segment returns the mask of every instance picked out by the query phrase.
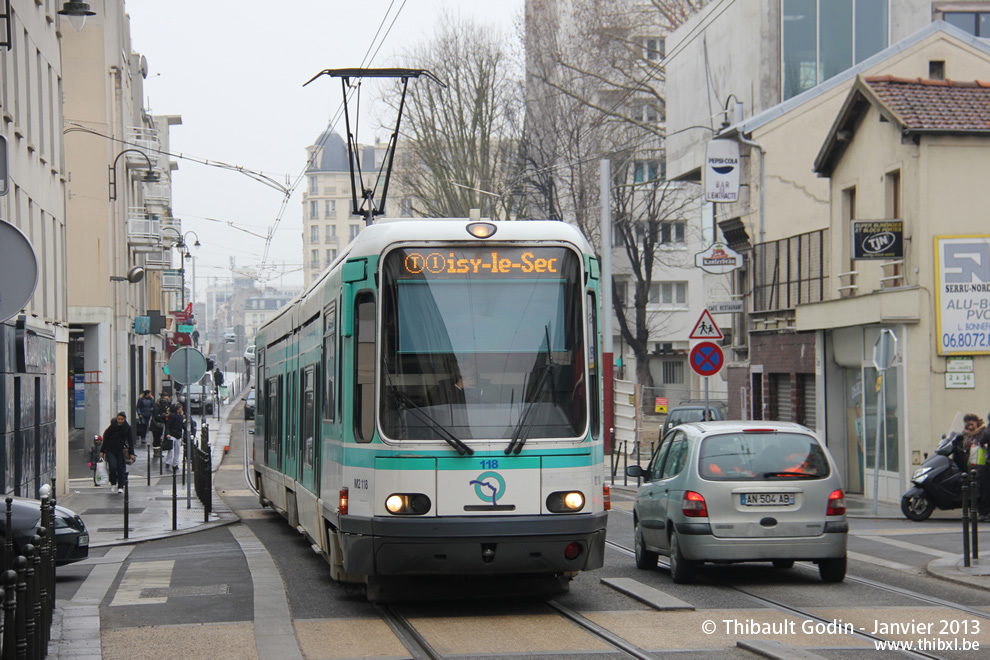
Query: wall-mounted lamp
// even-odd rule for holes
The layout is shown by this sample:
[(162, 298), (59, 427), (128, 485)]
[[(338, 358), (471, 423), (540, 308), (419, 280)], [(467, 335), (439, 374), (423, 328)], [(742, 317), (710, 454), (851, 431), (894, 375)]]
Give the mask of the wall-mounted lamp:
[(110, 276), (110, 281), (126, 281), (130, 283), (138, 283), (143, 279), (145, 272), (141, 266), (132, 266), (129, 270), (126, 276)]
[(63, 8), (57, 12), (60, 15), (68, 16), (68, 20), (74, 30), (79, 31), (83, 28), (87, 17), (95, 15), (95, 12), (91, 11), (88, 3), (77, 0), (66, 0), (63, 5)]
[(159, 176), (154, 170), (150, 159), (145, 152), (138, 149), (126, 149), (118, 153), (109, 169), (109, 198), (112, 202), (117, 199), (116, 165), (120, 157), (124, 154), (130, 152), (141, 154), (147, 162), (148, 165), (147, 170), (140, 180), (141, 182), (148, 183), (156, 182), (160, 180)]

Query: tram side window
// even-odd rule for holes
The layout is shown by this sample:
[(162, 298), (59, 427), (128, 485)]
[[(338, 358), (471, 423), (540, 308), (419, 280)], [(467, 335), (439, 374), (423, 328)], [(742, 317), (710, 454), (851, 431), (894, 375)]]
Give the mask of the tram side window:
[(303, 462), (306, 468), (312, 469), (314, 465), (315, 440), (314, 436), (315, 422), (315, 399), (314, 386), (315, 382), (314, 371), (315, 367), (311, 365), (304, 370), (303, 374), (302, 397), (302, 439), (303, 443), (301, 447)]
[(323, 417), (328, 420), (334, 421), (336, 405), (335, 398), (336, 350), (336, 306), (332, 303), (325, 311), (324, 317), (325, 321), (324, 338), (324, 371), (325, 377), (323, 401)]
[(281, 377), (274, 377), (268, 380), (268, 413), (266, 421), (266, 442), (269, 452), (274, 452), (275, 456), (274, 462), (277, 467), (281, 465), (281, 443), (282, 433), (281, 424), (282, 420), (281, 409)]
[(587, 347), (587, 352), (590, 400), (590, 424), (592, 437), (597, 440), (600, 434), (600, 403), (598, 365), (598, 340), (597, 307), (596, 296), (592, 291), (587, 294), (587, 334), (585, 343)]
[(359, 442), (370, 442), (373, 437), (374, 428), (375, 366), (375, 348), (376, 322), (374, 298), (371, 292), (358, 293), (355, 303), (355, 352), (354, 427), (355, 440)]

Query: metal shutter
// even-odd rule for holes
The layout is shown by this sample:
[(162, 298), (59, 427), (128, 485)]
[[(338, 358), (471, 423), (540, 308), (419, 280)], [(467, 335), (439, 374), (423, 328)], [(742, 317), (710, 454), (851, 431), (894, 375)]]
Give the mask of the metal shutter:
[(807, 428), (816, 429), (816, 378), (815, 374), (801, 374), (800, 377), (803, 383), (803, 414), (804, 418), (802, 422)]
[(793, 421), (793, 415), (791, 399), (791, 387), (790, 374), (775, 374), (774, 378), (776, 386), (776, 419), (779, 421)]

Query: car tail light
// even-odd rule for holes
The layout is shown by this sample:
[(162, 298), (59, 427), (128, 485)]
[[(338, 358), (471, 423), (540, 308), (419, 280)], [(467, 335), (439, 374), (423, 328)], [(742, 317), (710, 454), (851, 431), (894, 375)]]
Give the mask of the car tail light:
[(611, 509), (610, 494), (610, 486), (604, 484), (603, 491), (603, 509), (607, 511)]
[(576, 559), (581, 553), (581, 545), (576, 542), (570, 542), (565, 548), (564, 553), (565, 559), (570, 560)]
[(703, 496), (693, 491), (685, 491), (682, 502), (682, 514), (688, 517), (708, 517), (706, 503)]
[(348, 514), (348, 503), (349, 499), (348, 488), (345, 487), (340, 489), (339, 496), (339, 515), (344, 515)]
[(844, 515), (846, 511), (844, 499), (844, 494), (842, 489), (838, 489), (829, 494), (827, 513), (828, 516), (839, 515)]

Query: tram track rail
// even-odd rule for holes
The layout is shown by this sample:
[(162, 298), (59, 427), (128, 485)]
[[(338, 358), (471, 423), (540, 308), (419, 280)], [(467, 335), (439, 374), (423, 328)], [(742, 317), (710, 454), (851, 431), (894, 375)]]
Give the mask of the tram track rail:
[[(810, 620), (826, 624), (832, 623), (831, 619), (820, 616), (800, 607), (790, 605), (780, 600), (758, 594), (741, 587), (707, 581), (710, 586), (735, 592), (753, 600), (778, 610)], [(876, 588), (879, 588), (908, 597), (913, 597), (929, 604), (933, 604), (990, 619), (990, 614), (985, 612), (918, 593), (866, 579), (846, 575), (846, 579)], [(863, 631), (856, 630), (850, 636), (874, 642), (885, 642), (892, 641), (887, 638)], [(899, 653), (909, 658), (919, 658), (938, 659), (942, 657), (916, 650), (900, 650)], [(635, 550), (612, 541), (606, 541), (606, 545), (631, 556), (635, 556)], [(658, 561), (659, 566), (669, 570), (669, 564), (661, 557)]]

